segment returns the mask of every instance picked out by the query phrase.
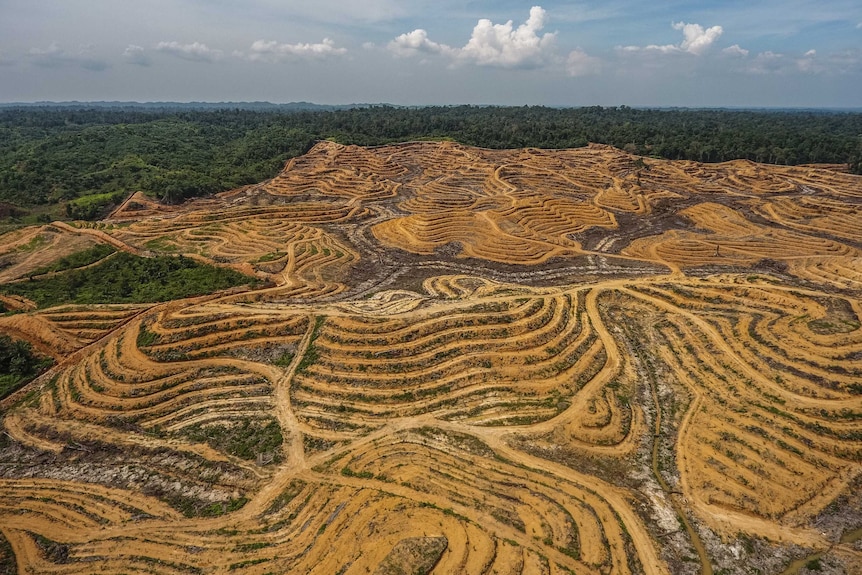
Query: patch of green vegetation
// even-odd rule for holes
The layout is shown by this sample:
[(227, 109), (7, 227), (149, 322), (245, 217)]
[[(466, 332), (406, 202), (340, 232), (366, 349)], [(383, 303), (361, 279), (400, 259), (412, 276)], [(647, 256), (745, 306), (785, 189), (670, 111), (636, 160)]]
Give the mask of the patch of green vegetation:
[(247, 560), (230, 564), (228, 570), (231, 571), (258, 564), (263, 563), (270, 560), (265, 558), (255, 559)]
[(820, 335), (830, 335), (842, 333), (849, 333), (860, 328), (860, 322), (854, 320), (850, 320), (839, 318), (834, 319), (821, 319), (809, 321), (808, 326), (811, 331)]
[(71, 303), (82, 304), (109, 303), (137, 303), (166, 301), (206, 294), (241, 285), (257, 285), (259, 280), (242, 274), (234, 270), (200, 263), (185, 257), (160, 256), (153, 258), (144, 258), (125, 253), (120, 253), (113, 257), (87, 269), (75, 269), (50, 277), (0, 286), (0, 291), (25, 297), (32, 300), (41, 308)]
[(234, 549), (239, 552), (248, 552), (268, 547), (272, 545), (272, 543), (266, 542), (254, 542), (256, 543), (238, 544)]
[(319, 357), (317, 350), (310, 345), (297, 368), (297, 373), (304, 373), (307, 369), (309, 367), (315, 363)]
[(372, 472), (366, 471), (355, 472), (345, 465), (341, 470), (341, 475), (348, 477), (353, 477), (365, 479), (370, 479), (374, 478), (374, 474)]
[(159, 335), (151, 331), (150, 331), (147, 325), (141, 325), (136, 340), (136, 344), (138, 348), (149, 347), (156, 343), (159, 339)]
[(30, 381), (53, 363), (52, 359), (41, 356), (34, 352), (30, 343), (22, 340), (13, 339), (6, 335), (0, 335), (0, 398), (5, 397)]
[(319, 354), (314, 345), (315, 341), (319, 335), (319, 332), (325, 320), (325, 316), (316, 316), (315, 322), (309, 344), (306, 351), (297, 367), (296, 373), (300, 374), (305, 372), (307, 368), (314, 364), (319, 359)]
[(283, 439), (280, 426), (276, 420), (272, 419), (263, 421), (257, 420), (251, 420), (246, 418), (231, 426), (225, 425), (197, 425), (188, 427), (183, 433), (193, 441), (205, 442), (215, 449), (246, 460), (254, 460), (259, 454), (271, 454), (276, 461)]
[(144, 247), (151, 251), (171, 253), (179, 251), (179, 247), (167, 236), (163, 236), (148, 241), (144, 243)]
[(580, 555), (580, 550), (576, 548), (560, 546), (556, 546), (557, 550), (562, 553), (576, 560), (580, 560), (581, 556)]
[(87, 266), (99, 261), (116, 252), (115, 248), (106, 244), (99, 244), (90, 248), (59, 259), (48, 265), (37, 269), (30, 273), (31, 276), (39, 275), (52, 272), (59, 272)]
[(15, 555), (11, 545), (0, 531), (0, 575), (17, 575), (17, 567)]
[(108, 207), (118, 204), (124, 199), (125, 192), (121, 190), (112, 192), (91, 194), (80, 197), (67, 202), (65, 206), (66, 214), (69, 218), (80, 220), (92, 220), (97, 219), (105, 213)]
[(285, 489), (272, 503), (263, 514), (266, 515), (270, 515), (279, 511), (296, 497), (307, 485), (304, 481), (297, 479), (292, 479), (288, 486)]
[(60, 564), (68, 563), (69, 550), (68, 546), (54, 541), (39, 534), (29, 532), (39, 548), (47, 560), (53, 563)]
[(286, 252), (277, 251), (275, 252), (268, 253), (258, 258), (257, 263), (263, 263), (273, 261), (280, 259), (286, 255)]
[[(212, 503), (201, 507), (199, 500), (195, 499), (178, 497), (168, 501), (171, 505), (177, 508), (187, 517), (217, 517), (221, 515), (239, 510), (250, 500), (246, 497), (242, 497), (223, 502)], [(186, 504), (176, 506), (177, 501), (183, 502), (187, 500)]]
[(35, 236), (26, 243), (19, 246), (16, 249), (17, 252), (30, 252), (34, 251), (43, 246), (47, 243), (47, 238), (40, 234)]
[(293, 351), (288, 350), (281, 354), (273, 363), (277, 366), (285, 368), (289, 367), (295, 355)]

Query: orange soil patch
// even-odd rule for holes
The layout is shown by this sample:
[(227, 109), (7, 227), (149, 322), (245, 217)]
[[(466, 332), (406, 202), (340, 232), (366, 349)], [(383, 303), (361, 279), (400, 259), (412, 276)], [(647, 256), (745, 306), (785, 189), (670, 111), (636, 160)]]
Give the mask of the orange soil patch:
[(84, 250), (95, 245), (99, 241), (90, 237), (82, 236), (55, 225), (45, 225), (25, 228), (4, 234), (0, 238), (0, 284), (29, 277), (34, 271), (73, 253)]
[(762, 259), (789, 260), (806, 257), (858, 257), (862, 254), (859, 250), (831, 239), (761, 226), (753, 223), (734, 210), (717, 204), (704, 203), (680, 212), (698, 227), (708, 229), (710, 233), (670, 231), (661, 235), (639, 239), (622, 251), (626, 254), (645, 259), (653, 259), (682, 267), (713, 265), (746, 266)]

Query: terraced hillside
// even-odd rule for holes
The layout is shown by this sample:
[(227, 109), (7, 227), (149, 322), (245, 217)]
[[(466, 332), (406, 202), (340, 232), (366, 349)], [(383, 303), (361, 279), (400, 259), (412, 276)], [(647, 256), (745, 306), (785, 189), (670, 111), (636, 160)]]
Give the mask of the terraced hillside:
[(25, 340), (57, 362), (49, 372), (3, 401), (0, 450), (0, 573), (353, 573), (602, 574), (862, 573), (862, 179), (823, 166), (769, 167), (741, 161), (708, 165), (634, 157), (613, 148), (493, 151), (431, 141), (365, 149), (322, 142), (270, 181), (177, 206), (159, 206), (137, 193), (103, 222), (35, 226), (0, 236), (3, 286), (71, 273), (50, 263), (99, 244), (139, 256), (180, 255), (259, 277), (258, 285), (160, 303), (69, 304), (43, 309), (22, 296), (4, 295), (0, 331)]

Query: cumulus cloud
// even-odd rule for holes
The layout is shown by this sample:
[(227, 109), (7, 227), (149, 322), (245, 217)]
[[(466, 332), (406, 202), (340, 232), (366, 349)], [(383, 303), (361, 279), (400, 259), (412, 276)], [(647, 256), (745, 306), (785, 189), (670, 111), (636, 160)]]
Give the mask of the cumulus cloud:
[(749, 50), (741, 48), (737, 43), (722, 50), (723, 53), (730, 56), (741, 57), (743, 58), (748, 56)]
[(710, 47), (723, 33), (723, 28), (719, 26), (714, 26), (704, 29), (700, 24), (680, 22), (673, 22), (672, 29), (683, 31), (683, 39), (680, 44), (655, 45), (655, 44), (642, 47), (638, 46), (630, 46), (618, 47), (619, 50), (625, 53), (648, 52), (656, 52), (664, 54), (679, 53), (689, 53), (695, 55), (700, 55), (706, 52)]
[(715, 26), (705, 29), (698, 24), (690, 24), (682, 22), (672, 24), (674, 29), (683, 31), (684, 39), (680, 46), (681, 49), (692, 54), (699, 55), (706, 51), (722, 34), (723, 30), (721, 26)]
[(411, 32), (402, 34), (390, 42), (387, 47), (395, 55), (404, 57), (419, 54), (449, 54), (454, 55), (458, 51), (448, 46), (431, 41), (425, 29), (416, 29)]
[(103, 60), (93, 58), (90, 54), (91, 48), (88, 46), (81, 47), (77, 52), (70, 52), (62, 48), (56, 43), (51, 43), (47, 49), (34, 48), (29, 51), (29, 55), (35, 65), (47, 68), (78, 67), (92, 71), (103, 71), (109, 67), (108, 63)]
[(156, 50), (186, 60), (200, 62), (211, 62), (220, 58), (222, 54), (221, 50), (209, 48), (206, 44), (195, 42), (188, 44), (181, 44), (175, 41), (169, 42), (159, 42), (156, 46)]
[(530, 11), (528, 19), (516, 28), (512, 20), (502, 24), (494, 24), (490, 19), (480, 19), (474, 28), (466, 45), (461, 48), (455, 48), (432, 41), (424, 29), (417, 29), (399, 36), (389, 43), (387, 47), (390, 51), (399, 56), (409, 56), (423, 54), (440, 54), (450, 57), (455, 61), (472, 63), (482, 66), (509, 68), (530, 68), (539, 67), (555, 59), (554, 46), (556, 34), (552, 32), (541, 34), (547, 21), (547, 12), (539, 6), (533, 6)]
[(569, 53), (566, 63), (567, 73), (572, 77), (598, 74), (601, 70), (601, 59), (589, 55), (581, 49), (577, 49)]
[(252, 44), (248, 58), (254, 61), (268, 61), (272, 62), (287, 59), (314, 59), (318, 60), (345, 55), (348, 49), (336, 47), (334, 41), (326, 37), (320, 43), (303, 43), (289, 44), (272, 41), (257, 40)]
[(547, 19), (547, 12), (538, 5), (531, 8), (529, 18), (515, 29), (511, 20), (503, 24), (493, 24), (489, 19), (481, 19), (474, 28), (470, 39), (465, 47), (459, 52), (459, 58), (475, 62), (480, 65), (495, 66), (509, 68), (539, 66), (550, 58), (556, 33), (539, 34), (544, 27)]
[(124, 51), (122, 55), (126, 62), (136, 65), (144, 67), (150, 66), (153, 62), (143, 47), (136, 45), (130, 44)]

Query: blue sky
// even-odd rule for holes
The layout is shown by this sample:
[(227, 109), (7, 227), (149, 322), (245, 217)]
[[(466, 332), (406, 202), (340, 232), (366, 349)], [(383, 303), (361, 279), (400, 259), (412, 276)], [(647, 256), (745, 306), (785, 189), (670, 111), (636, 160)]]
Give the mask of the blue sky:
[(862, 107), (862, 2), (846, 0), (738, 0), (699, 2), (673, 1), (654, 4), (631, 0), (587, 1), (381, 0), (0, 0), (0, 101), (85, 100), (311, 101), (321, 103), (385, 102), (397, 104), (511, 104), (516, 105), (751, 106)]

